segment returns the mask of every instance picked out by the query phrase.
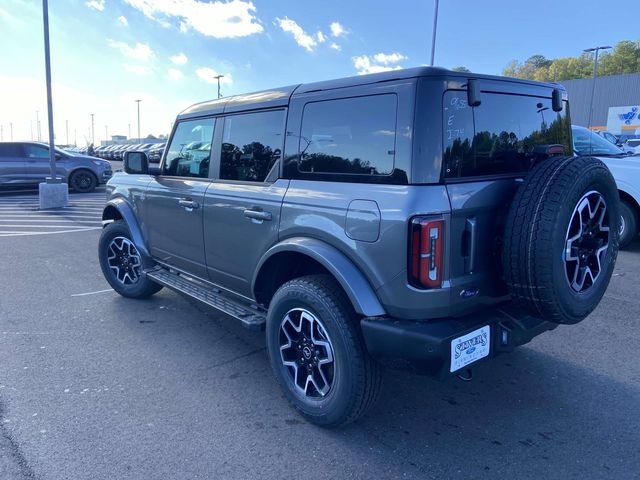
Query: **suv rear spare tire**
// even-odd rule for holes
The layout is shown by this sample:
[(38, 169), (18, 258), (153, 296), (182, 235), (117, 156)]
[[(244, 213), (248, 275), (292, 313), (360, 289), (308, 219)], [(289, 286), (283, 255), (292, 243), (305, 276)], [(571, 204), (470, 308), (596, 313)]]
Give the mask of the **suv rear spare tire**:
[(613, 271), (618, 250), (619, 232), (618, 192), (612, 175), (601, 161), (592, 157), (553, 157), (534, 166), (517, 192), (510, 208), (505, 227), (503, 257), (504, 276), (511, 295), (534, 315), (554, 323), (573, 324), (582, 320), (597, 306), (607, 287)]

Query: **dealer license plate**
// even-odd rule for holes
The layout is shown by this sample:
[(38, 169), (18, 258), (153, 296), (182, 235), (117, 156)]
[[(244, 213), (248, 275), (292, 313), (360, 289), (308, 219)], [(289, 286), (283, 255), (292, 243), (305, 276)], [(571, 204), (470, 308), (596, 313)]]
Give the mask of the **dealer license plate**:
[(451, 341), (451, 359), (450, 372), (456, 371), (464, 367), (489, 355), (490, 349), (490, 326), (485, 326)]

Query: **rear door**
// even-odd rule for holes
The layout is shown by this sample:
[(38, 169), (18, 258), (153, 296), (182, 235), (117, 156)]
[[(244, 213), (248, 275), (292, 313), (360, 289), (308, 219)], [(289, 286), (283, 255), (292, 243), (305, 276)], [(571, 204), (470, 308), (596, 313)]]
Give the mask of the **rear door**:
[(494, 85), (486, 85), (481, 94), (481, 105), (474, 107), (468, 106), (466, 90), (447, 90), (443, 96), (443, 176), (446, 183), (452, 209), (452, 219), (450, 228), (452, 301), (462, 302), (466, 297), (495, 297), (505, 294), (506, 290), (502, 282), (501, 262), (502, 238), (505, 220), (512, 199), (523, 178), (536, 161), (544, 157), (549, 145), (562, 145), (566, 154), (571, 154), (570, 127), (566, 108), (561, 112), (554, 112), (551, 107), (551, 89), (532, 92), (541, 95), (522, 94), (509, 90), (508, 85), (501, 91)]
[(150, 251), (153, 256), (164, 263), (189, 273), (203, 278), (207, 275), (205, 263), (203, 229), (204, 194), (210, 182), (209, 176), (211, 147), (216, 121), (214, 117), (180, 121), (175, 129), (165, 161), (161, 167), (161, 174), (153, 177), (146, 190), (144, 204), (141, 214)]
[(245, 296), (251, 297), (251, 282), (257, 263), (266, 250), (277, 242), (281, 206), (289, 181), (278, 178), (283, 148), (286, 113), (284, 109), (262, 111), (227, 115), (218, 141), (221, 146), (220, 162), (217, 176), (206, 191), (204, 202), (204, 232), (207, 266), (210, 280)]

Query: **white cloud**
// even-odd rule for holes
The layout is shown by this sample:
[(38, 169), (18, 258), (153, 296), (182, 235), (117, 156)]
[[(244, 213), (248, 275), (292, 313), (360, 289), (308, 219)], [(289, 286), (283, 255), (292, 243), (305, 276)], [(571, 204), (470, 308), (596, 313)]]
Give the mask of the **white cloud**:
[(251, 1), (233, 0), (226, 2), (216, 0), (212, 2), (196, 0), (125, 0), (126, 3), (139, 10), (146, 16), (167, 26), (167, 19), (174, 19), (178, 22), (180, 31), (185, 32), (192, 29), (206, 36), (217, 38), (232, 38), (243, 37), (262, 32), (263, 28), (255, 15), (256, 8)]
[(395, 64), (407, 59), (407, 57), (399, 53), (395, 52), (390, 54), (380, 53), (374, 55), (373, 58), (376, 62), (387, 65), (391, 64)]
[(169, 68), (167, 73), (167, 77), (172, 80), (180, 80), (184, 78), (184, 74), (179, 70), (174, 68)]
[(295, 21), (285, 17), (284, 19), (276, 18), (275, 24), (285, 32), (293, 34), (294, 39), (298, 45), (306, 49), (307, 51), (312, 52), (318, 43), (314, 37), (305, 32)]
[(126, 17), (123, 16), (117, 17), (120, 24), (126, 27), (127, 25), (128, 27), (128, 21)]
[(143, 75), (147, 73), (147, 69), (144, 65), (139, 65), (123, 64), (123, 68), (127, 71), (131, 73), (133, 73), (137, 75)]
[(105, 5), (105, 0), (90, 0), (85, 3), (86, 6), (101, 12), (104, 11)]
[(336, 38), (342, 36), (346, 34), (345, 28), (337, 21), (330, 24), (331, 35)]
[[(201, 67), (196, 70), (197, 76), (202, 80), (208, 83), (217, 85), (217, 78), (213, 78), (220, 74), (215, 70), (211, 68), (207, 67)], [(233, 81), (231, 73), (225, 73), (223, 77), (219, 80), (221, 85), (229, 85), (233, 83)]]
[(334, 42), (335, 43), (331, 43), (330, 48), (331, 48), (337, 51), (341, 51), (341, 49), (340, 45), (339, 45)]
[(326, 40), (326, 36), (320, 31), (319, 30), (316, 34), (316, 38), (319, 43), (324, 43)]
[(361, 75), (401, 69), (401, 65), (393, 65), (407, 58), (407, 57), (398, 53), (387, 54), (379, 53), (370, 57), (366, 55), (357, 56), (352, 58), (354, 66), (357, 70), (357, 73)]
[(140, 61), (147, 61), (151, 59), (154, 55), (153, 50), (146, 44), (138, 42), (132, 47), (127, 44), (123, 42), (119, 42), (111, 39), (107, 39), (107, 42), (110, 47), (118, 49), (124, 55), (129, 58)]
[(176, 65), (183, 65), (187, 63), (188, 59), (188, 57), (183, 53), (181, 52), (178, 54), (170, 57), (171, 62)]

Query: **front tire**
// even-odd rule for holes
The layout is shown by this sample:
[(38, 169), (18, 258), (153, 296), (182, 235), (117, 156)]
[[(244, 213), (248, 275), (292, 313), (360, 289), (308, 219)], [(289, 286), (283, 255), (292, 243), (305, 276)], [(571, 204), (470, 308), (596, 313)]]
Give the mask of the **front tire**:
[(621, 199), (619, 208), (621, 219), (619, 245), (621, 249), (627, 246), (635, 239), (638, 234), (638, 215), (635, 209), (625, 201)]
[(331, 276), (325, 275), (311, 275), (289, 281), (280, 287), (270, 303), (266, 325), (267, 347), (272, 368), (277, 379), (292, 405), (310, 422), (323, 427), (336, 427), (352, 422), (364, 414), (377, 400), (381, 386), (381, 367), (369, 355), (366, 349), (356, 314), (344, 292)]
[(142, 270), (149, 266), (134, 244), (128, 227), (123, 221), (114, 221), (103, 229), (99, 242), (99, 259), (102, 271), (105, 278), (114, 290), (121, 295), (130, 298), (146, 298), (161, 290), (162, 286), (148, 279)]
[(98, 183), (96, 176), (91, 172), (87, 170), (76, 170), (70, 177), (69, 182), (73, 190), (79, 193), (88, 193), (94, 191)]

